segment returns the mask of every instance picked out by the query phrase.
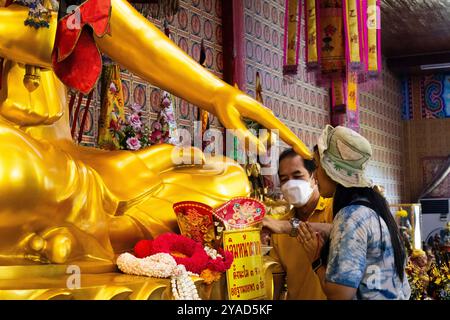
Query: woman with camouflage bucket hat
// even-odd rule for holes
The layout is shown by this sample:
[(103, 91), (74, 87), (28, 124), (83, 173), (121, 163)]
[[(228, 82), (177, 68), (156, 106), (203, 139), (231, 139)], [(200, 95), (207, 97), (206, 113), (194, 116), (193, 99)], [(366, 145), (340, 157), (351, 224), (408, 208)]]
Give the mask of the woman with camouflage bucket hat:
[(316, 253), (312, 262), (321, 281), (323, 289), (329, 299), (410, 299), (410, 288), (405, 272), (406, 256), (396, 223), (383, 196), (373, 188), (373, 184), (366, 174), (366, 168), (372, 154), (371, 145), (366, 139), (351, 129), (339, 126), (334, 128), (328, 124), (318, 141), (314, 157), (317, 166), (316, 175), (321, 196), (334, 198), (333, 205), (334, 220), (330, 233), (323, 238), (324, 234), (315, 232), (312, 226), (306, 223), (300, 225), (298, 239), (308, 251)]

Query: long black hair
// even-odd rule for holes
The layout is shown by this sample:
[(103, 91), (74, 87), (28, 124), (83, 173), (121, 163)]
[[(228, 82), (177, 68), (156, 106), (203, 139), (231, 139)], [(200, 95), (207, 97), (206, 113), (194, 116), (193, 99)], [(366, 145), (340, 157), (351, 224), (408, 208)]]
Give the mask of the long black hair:
[(404, 248), (397, 225), (392, 215), (386, 200), (380, 193), (371, 188), (363, 188), (357, 187), (347, 188), (339, 184), (338, 183), (333, 202), (333, 217), (343, 208), (360, 199), (365, 199), (369, 203), (368, 207), (372, 208), (377, 214), (386, 223), (390, 236), (394, 253), (395, 267), (398, 275), (403, 282), (406, 256)]

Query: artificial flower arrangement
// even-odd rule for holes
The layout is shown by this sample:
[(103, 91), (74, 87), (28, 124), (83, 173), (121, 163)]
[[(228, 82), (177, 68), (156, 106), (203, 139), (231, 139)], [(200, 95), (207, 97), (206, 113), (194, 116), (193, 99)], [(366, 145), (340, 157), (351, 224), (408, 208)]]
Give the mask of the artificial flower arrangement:
[(221, 234), (224, 228), (231, 229), (240, 229), (254, 226), (260, 223), (265, 213), (264, 205), (259, 201), (249, 198), (242, 197), (230, 200), (215, 210), (207, 205), (198, 202), (190, 201), (181, 202), (174, 205), (174, 210), (177, 216), (182, 235), (171, 233), (163, 234), (152, 240), (141, 240), (134, 246), (134, 255), (127, 253), (121, 254), (117, 260), (118, 268), (125, 273), (129, 274), (162, 278), (171, 277), (172, 292), (175, 299), (200, 299), (191, 275), (199, 275), (207, 285), (220, 279), (221, 275), (231, 267), (233, 260), (233, 254), (221, 248)]
[(444, 261), (440, 261), (439, 263), (432, 265), (430, 272), (430, 290), (431, 288), (433, 298), (437, 300), (450, 300), (450, 266), (448, 262)]
[(437, 263), (433, 263), (429, 268), (425, 274), (419, 268), (415, 267), (409, 262), (407, 266), (406, 271), (411, 289), (411, 300), (450, 300), (450, 268), (448, 263), (444, 261)]
[(134, 254), (126, 253), (120, 255), (116, 262), (120, 270), (128, 274), (147, 276), (161, 278), (171, 277), (172, 292), (175, 299), (199, 300), (198, 292), (193, 281), (189, 276), (196, 275), (204, 279), (205, 283), (209, 284), (219, 279), (222, 273), (229, 269), (233, 261), (233, 257), (230, 252), (219, 249), (218, 251), (187, 237), (173, 233), (167, 233), (159, 236), (153, 240), (141, 240), (135, 245)]
[(152, 129), (144, 123), (142, 117), (142, 106), (135, 103), (130, 107), (131, 113), (127, 118), (125, 122), (119, 121), (111, 121), (109, 128), (111, 134), (115, 136), (119, 142), (120, 149), (125, 150), (137, 150), (145, 148), (152, 145), (166, 143), (173, 143), (170, 133), (174, 129), (170, 127), (173, 121), (174, 123), (174, 118), (171, 107), (171, 101), (168, 93), (164, 93), (161, 103), (161, 110), (156, 121), (154, 123)]
[(396, 212), (396, 217), (403, 218), (407, 218), (408, 216), (408, 212), (405, 210), (401, 208), (399, 208), (401, 209)]
[(201, 243), (182, 235), (171, 233), (166, 233), (153, 240), (142, 240), (137, 243), (134, 249), (136, 257), (143, 258), (158, 253), (168, 253), (172, 255), (177, 263), (185, 266), (187, 271), (197, 274), (204, 279), (207, 284), (219, 279), (221, 273), (225, 272), (231, 266), (233, 259), (231, 253), (222, 249), (216, 250)]
[(407, 265), (405, 269), (411, 289), (411, 293), (410, 300), (424, 300), (428, 299), (428, 292), (427, 294), (428, 288), (429, 278), (427, 273), (424, 267), (420, 267), (415, 261), (416, 257), (413, 256), (409, 257)]
[(428, 247), (427, 252), (419, 249), (414, 249), (408, 259), (408, 262), (406, 268), (406, 272), (411, 289), (411, 300), (450, 300), (450, 268), (446, 252), (439, 247)]
[(128, 115), (125, 123), (119, 123), (117, 127), (109, 127), (118, 138), (120, 149), (125, 150), (138, 150), (147, 147), (151, 145), (151, 131), (149, 127), (142, 122), (142, 116), (141, 109), (142, 107), (138, 104), (134, 103), (131, 107), (132, 113)]

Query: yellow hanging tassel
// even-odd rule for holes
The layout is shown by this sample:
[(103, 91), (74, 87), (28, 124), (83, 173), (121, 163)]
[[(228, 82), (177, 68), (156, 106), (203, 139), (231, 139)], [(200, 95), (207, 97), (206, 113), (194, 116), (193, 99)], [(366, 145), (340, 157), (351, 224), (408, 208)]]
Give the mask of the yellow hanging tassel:
[(368, 0), (368, 7), (367, 11), (368, 17), (368, 31), (367, 29), (368, 35), (367, 37), (368, 41), (368, 72), (373, 74), (374, 73), (378, 73), (379, 69), (378, 60), (379, 62), (378, 51), (378, 32), (377, 27), (379, 23), (378, 19), (377, 10), (377, 0)]
[(305, 0), (305, 16), (306, 30), (305, 34), (306, 48), (306, 63), (308, 67), (317, 67), (319, 54), (318, 54), (317, 31), (317, 15), (316, 0)]
[(346, 45), (348, 51), (347, 62), (351, 68), (359, 67), (361, 61), (360, 52), (359, 29), (358, 13), (357, 2), (359, 0), (345, 0), (345, 29), (346, 33), (345, 37)]

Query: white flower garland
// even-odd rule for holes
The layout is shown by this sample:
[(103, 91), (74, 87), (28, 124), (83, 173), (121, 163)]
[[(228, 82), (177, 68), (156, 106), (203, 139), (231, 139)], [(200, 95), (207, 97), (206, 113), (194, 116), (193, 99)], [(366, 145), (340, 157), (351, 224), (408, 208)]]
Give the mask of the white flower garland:
[(184, 265), (177, 265), (176, 261), (170, 254), (164, 253), (160, 253), (149, 256), (145, 258), (137, 258), (129, 253), (124, 253), (119, 256), (117, 260), (117, 267), (123, 272), (127, 274), (160, 278), (166, 278), (171, 277), (171, 283), (173, 296), (177, 300), (201, 300), (198, 294), (197, 290), (193, 281), (189, 275), (194, 275), (193, 273), (187, 272)]
[(219, 254), (218, 254), (217, 250), (214, 249), (207, 246), (205, 246), (204, 249), (209, 257), (214, 260), (218, 258), (222, 258), (223, 257)]

